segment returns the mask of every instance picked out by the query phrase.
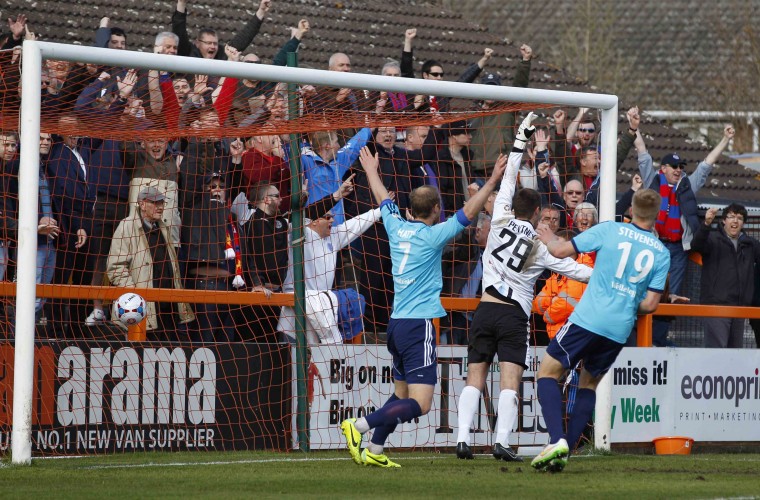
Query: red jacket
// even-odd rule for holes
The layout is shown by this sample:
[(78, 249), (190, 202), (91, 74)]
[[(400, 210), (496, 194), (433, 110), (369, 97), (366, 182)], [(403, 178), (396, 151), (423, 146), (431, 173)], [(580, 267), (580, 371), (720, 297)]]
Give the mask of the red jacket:
[[(268, 182), (277, 186), (281, 196), (280, 209), (283, 213), (290, 209), (290, 172), (288, 164), (281, 158), (276, 156), (268, 156), (253, 148), (245, 152), (242, 159), (243, 165), (243, 175), (246, 182), (248, 190), (255, 185), (264, 182)], [(255, 203), (255, 199), (250, 201)]]

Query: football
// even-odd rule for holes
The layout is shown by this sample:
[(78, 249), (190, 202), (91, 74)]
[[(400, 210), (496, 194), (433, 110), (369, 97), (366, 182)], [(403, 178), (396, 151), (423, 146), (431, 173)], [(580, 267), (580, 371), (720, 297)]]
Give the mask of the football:
[(113, 304), (113, 319), (127, 326), (136, 324), (140, 322), (145, 318), (147, 311), (146, 303), (143, 297), (134, 293), (127, 293), (120, 296)]

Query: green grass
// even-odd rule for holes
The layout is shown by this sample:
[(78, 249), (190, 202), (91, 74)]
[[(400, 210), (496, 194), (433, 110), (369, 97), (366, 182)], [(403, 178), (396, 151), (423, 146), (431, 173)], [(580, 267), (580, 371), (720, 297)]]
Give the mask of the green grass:
[(394, 452), (389, 455), (403, 465), (401, 469), (372, 469), (355, 465), (344, 452), (287, 453), (240, 452), (236, 453), (141, 453), (101, 457), (46, 460), (35, 460), (31, 467), (13, 466), (5, 462), (0, 468), (0, 498), (176, 498), (202, 497), (269, 498), (286, 496), (336, 498), (517, 498), (673, 498), (760, 497), (760, 454), (708, 454), (685, 456), (610, 455), (572, 458), (563, 473), (554, 475), (532, 471), (528, 463), (512, 464), (496, 461), (489, 456), (478, 456), (472, 461), (458, 461), (451, 455)]

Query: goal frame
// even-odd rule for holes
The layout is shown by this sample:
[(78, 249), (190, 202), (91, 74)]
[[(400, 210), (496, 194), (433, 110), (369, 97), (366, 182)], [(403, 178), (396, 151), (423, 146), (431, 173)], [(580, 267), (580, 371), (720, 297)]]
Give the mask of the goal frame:
[[(618, 122), (618, 98), (614, 95), (425, 80), (267, 65), (240, 64), (235, 62), (137, 52), (37, 41), (25, 41), (23, 45), (21, 106), (19, 123), (21, 148), (20, 155), (19, 191), (26, 194), (19, 198), (18, 260), (18, 278), (16, 299), (14, 375), (12, 438), (12, 462), (16, 464), (31, 464), (32, 409), (35, 335), (34, 312), (36, 289), (36, 268), (39, 167), (39, 136), (40, 132), (42, 63), (49, 59), (104, 65), (242, 78), (289, 83), (442, 96), (478, 100), (516, 101), (525, 103), (595, 108), (601, 110), (601, 156), (599, 213), (601, 222), (615, 219), (616, 149)], [(595, 447), (610, 450), (611, 382), (608, 374), (597, 388)]]

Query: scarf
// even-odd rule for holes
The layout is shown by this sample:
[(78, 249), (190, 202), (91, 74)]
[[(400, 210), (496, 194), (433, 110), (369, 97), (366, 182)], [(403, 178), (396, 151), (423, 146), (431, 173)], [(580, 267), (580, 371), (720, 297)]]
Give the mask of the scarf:
[(660, 239), (669, 242), (679, 242), (682, 238), (683, 230), (680, 219), (681, 214), (680, 209), (676, 195), (676, 186), (670, 187), (664, 173), (659, 172), (660, 184), (659, 189), (661, 197), (661, 204), (660, 211), (657, 217), (656, 226)]
[(228, 260), (234, 260), (235, 266), (234, 272), (235, 276), (232, 283), (233, 287), (237, 289), (246, 286), (243, 276), (242, 259), (239, 234), (235, 223), (230, 214), (226, 234), (226, 242), (225, 255)]

